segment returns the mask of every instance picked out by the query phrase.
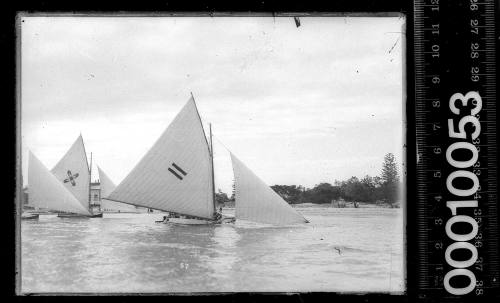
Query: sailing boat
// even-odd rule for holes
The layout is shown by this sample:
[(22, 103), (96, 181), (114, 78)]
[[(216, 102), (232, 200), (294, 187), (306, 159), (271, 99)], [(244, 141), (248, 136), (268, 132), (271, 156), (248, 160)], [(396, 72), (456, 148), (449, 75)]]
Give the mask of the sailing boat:
[(88, 209), (79, 202), (72, 193), (68, 191), (60, 180), (49, 171), (34, 154), (30, 150), (29, 155), (28, 174), (29, 194), (30, 204), (36, 208), (57, 211), (72, 213), (90, 217), (91, 214)]
[(250, 221), (280, 225), (285, 225), (299, 223), (310, 223), (300, 214), (278, 195), (273, 189), (268, 186), (232, 153), (230, 153), (235, 179), (235, 214), (236, 218)]
[[(132, 205), (118, 202), (112, 201), (102, 198), (101, 201), (101, 207), (104, 212), (117, 213), (136, 213), (138, 212), (136, 207)], [(98, 165), (98, 170), (100, 182), (101, 197), (106, 197), (117, 187)]]
[[(226, 222), (234, 222), (234, 218), (224, 218), (216, 210), (214, 184), (214, 177), (212, 135), (210, 130), (210, 146), (207, 140), (199, 114), (192, 94), (190, 99), (151, 148), (125, 178), (106, 199), (113, 201), (165, 211), (170, 213), (174, 217), (167, 218), (169, 223), (194, 224), (212, 224)], [(258, 222), (276, 224), (307, 223), (306, 219), (296, 211), (245, 166), (242, 162), (232, 155), (233, 165), (236, 182), (236, 218)]]
[[(82, 136), (81, 133), (69, 150), (51, 171), (52, 173), (77, 200), (88, 212), (88, 214), (84, 214), (85, 217), (102, 217), (102, 213), (94, 213), (92, 208), (90, 191), (91, 175), (91, 168), (88, 163)], [(68, 212), (58, 214), (59, 217), (82, 217), (81, 213)]]

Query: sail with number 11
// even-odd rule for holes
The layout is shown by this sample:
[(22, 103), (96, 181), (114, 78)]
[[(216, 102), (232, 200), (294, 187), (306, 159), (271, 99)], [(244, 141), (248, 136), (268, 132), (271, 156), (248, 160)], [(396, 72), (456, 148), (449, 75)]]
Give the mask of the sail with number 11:
[[(193, 95), (189, 100), (166, 129), (149, 150), (124, 179), (105, 199), (118, 202), (165, 211), (177, 216), (186, 216), (190, 219), (179, 222), (187, 224), (206, 224), (221, 223), (223, 219), (216, 209), (214, 182), (213, 151), (211, 147), (212, 136), (210, 132), (210, 145), (206, 137)], [(236, 194), (235, 199), (235, 218), (244, 220), (280, 225), (309, 222), (277, 194), (231, 153), (231, 157), (235, 179)]]

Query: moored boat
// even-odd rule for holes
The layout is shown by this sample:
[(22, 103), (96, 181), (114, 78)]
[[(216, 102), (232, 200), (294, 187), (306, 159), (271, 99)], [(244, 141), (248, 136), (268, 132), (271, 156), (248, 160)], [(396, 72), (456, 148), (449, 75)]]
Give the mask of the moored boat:
[(39, 219), (39, 214), (31, 213), (24, 213), (21, 215), (21, 219), (24, 220), (35, 220)]

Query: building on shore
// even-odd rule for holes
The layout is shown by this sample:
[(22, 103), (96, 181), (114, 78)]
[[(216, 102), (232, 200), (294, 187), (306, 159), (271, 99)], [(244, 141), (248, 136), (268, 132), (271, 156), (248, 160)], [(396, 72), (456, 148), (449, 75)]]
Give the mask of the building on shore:
[(100, 183), (98, 179), (97, 182), (91, 182), (90, 185), (90, 206), (93, 211), (102, 211), (101, 208), (101, 192)]

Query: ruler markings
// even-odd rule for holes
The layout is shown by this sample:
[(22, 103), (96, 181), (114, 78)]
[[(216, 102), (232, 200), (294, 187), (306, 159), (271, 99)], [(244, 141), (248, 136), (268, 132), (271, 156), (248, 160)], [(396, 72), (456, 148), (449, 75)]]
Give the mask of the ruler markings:
[[(414, 35), (415, 65), (415, 82), (416, 99), (415, 114), (417, 150), (420, 161), (417, 165), (416, 179), (417, 183), (417, 224), (419, 231), (417, 238), (418, 252), (418, 273), (417, 282), (420, 288), (419, 295), (423, 299), (433, 294), (440, 294), (441, 297), (457, 299), (457, 296), (451, 296), (445, 291), (441, 281), (434, 282), (434, 264), (446, 265), (446, 272), (452, 268), (444, 261), (444, 252), (437, 252), (431, 249), (437, 238), (452, 243), (444, 235), (443, 227), (432, 226), (432, 220), (439, 219), (447, 220), (450, 216), (441, 214), (442, 208), (437, 207), (438, 212), (431, 211), (430, 207), (434, 207), (432, 194), (441, 194), (430, 189), (443, 186), (442, 179), (431, 179), (432, 172), (442, 172), (442, 177), (446, 177), (448, 166), (444, 165), (445, 157), (433, 153), (433, 149), (439, 147), (443, 152), (449, 145), (447, 135), (445, 124), (447, 117), (441, 115), (448, 112), (445, 107), (447, 100), (443, 100), (443, 92), (451, 96), (445, 89), (452, 86), (442, 81), (449, 78), (460, 79), (460, 75), (441, 73), (444, 69), (442, 61), (432, 59), (431, 54), (436, 54), (430, 49), (431, 44), (442, 45), (442, 41), (451, 41), (454, 48), (463, 47), (464, 54), (470, 50), (470, 41), (454, 41), (455, 36), (445, 30), (445, 25), (450, 19), (440, 19), (442, 15), (429, 12), (429, 7), (444, 7), (427, 3), (422, 0), (416, 0), (414, 5), (415, 9)], [(447, 3), (444, 9), (459, 11), (464, 15), (465, 25), (469, 26), (467, 15), (478, 20), (477, 29), (477, 36), (470, 36), (472, 42), (480, 41), (480, 49), (474, 50), (482, 59), (455, 60), (453, 64), (459, 66), (479, 66), (481, 73), (475, 74), (481, 78), (477, 83), (469, 83), (470, 88), (463, 84), (459, 85), (461, 91), (456, 91), (464, 94), (469, 90), (479, 91), (483, 100), (483, 107), (480, 113), (480, 122), (483, 130), (480, 134), (481, 144), (474, 145), (480, 149), (478, 155), (482, 165), (471, 169), (484, 172), (478, 176), (482, 189), (476, 193), (483, 196), (478, 198), (479, 206), (484, 212), (474, 218), (483, 220), (479, 229), (484, 233), (482, 241), (486, 247), (479, 249), (479, 255), (483, 257), (484, 272), (475, 272), (480, 280), (486, 273), (495, 272), (498, 278), (498, 258), (496, 254), (498, 247), (498, 235), (498, 224), (494, 219), (497, 213), (496, 198), (496, 156), (496, 65), (495, 51), (494, 2), (484, 2), (469, 2), (479, 8), (477, 12), (470, 12), (468, 3), (462, 7), (457, 2)], [(432, 24), (439, 24), (441, 30), (438, 37), (429, 36), (433, 29)], [(433, 110), (431, 101), (441, 100), (441, 110)], [(440, 76), (442, 85), (432, 85), (429, 79)], [(445, 52), (443, 47), (439, 59), (455, 54)], [(437, 131), (431, 131), (434, 124), (443, 126)], [(470, 34), (465, 26), (463, 27), (463, 38)], [(463, 74), (463, 81), (470, 80), (471, 75)], [(429, 262), (430, 259), (441, 260), (441, 263)], [(490, 288), (486, 284), (482, 291)]]

